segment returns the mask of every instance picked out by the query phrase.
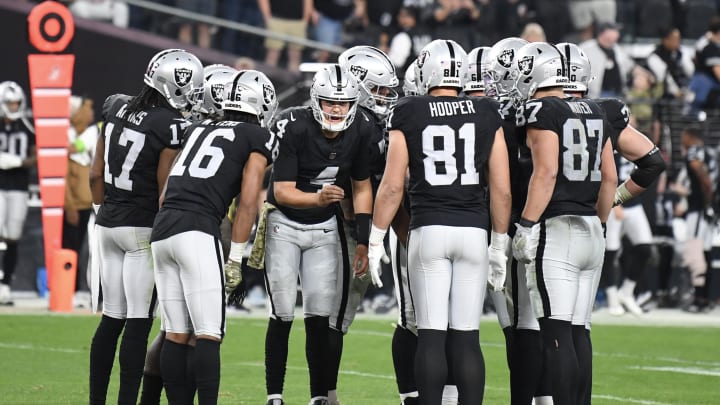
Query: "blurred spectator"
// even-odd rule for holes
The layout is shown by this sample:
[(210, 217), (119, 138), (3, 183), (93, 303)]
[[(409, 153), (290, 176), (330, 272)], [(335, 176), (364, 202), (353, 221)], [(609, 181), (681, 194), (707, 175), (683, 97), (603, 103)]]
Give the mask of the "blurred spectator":
[(530, 1), (526, 0), (495, 0), (496, 2), (498, 23), (496, 24), (498, 37), (493, 39), (492, 43), (501, 38), (513, 36), (514, 37), (518, 35), (522, 29), (532, 16), (532, 11), (529, 6)]
[(653, 73), (661, 82), (664, 88), (663, 97), (668, 99), (677, 98), (682, 98), (686, 92), (690, 77), (693, 73), (694, 67), (689, 57), (683, 53), (680, 47), (681, 41), (681, 37), (679, 29), (673, 28), (664, 29), (661, 33), (661, 42), (651, 54), (647, 57), (647, 64), (649, 68)]
[(473, 0), (437, 0), (433, 15), (434, 37), (438, 38), (454, 40), (461, 46), (466, 49), (471, 49), (473, 44), (471, 35), (476, 21), (480, 18), (480, 11)]
[(590, 61), (592, 74), (596, 78), (589, 83), (588, 98), (609, 97), (622, 97), (627, 79), (631, 71), (635, 66), (635, 62), (616, 44), (620, 36), (619, 26), (613, 23), (604, 23), (599, 26), (596, 39), (587, 40), (579, 45)]
[(655, 101), (661, 97), (663, 93), (663, 87), (662, 83), (657, 83), (656, 77), (649, 71), (642, 69), (635, 69), (632, 73), (632, 85), (627, 94), (626, 98), (627, 104), (630, 109), (630, 114), (631, 124), (641, 132), (648, 135), (653, 134), (652, 122), (655, 118), (654, 109)]
[[(71, 125), (68, 132), (68, 162), (63, 221), (62, 248), (74, 250), (79, 256), (87, 231), (87, 226), (92, 210), (92, 196), (89, 184), (90, 167), (97, 139), (100, 133), (98, 125), (89, 126), (94, 121), (93, 100), (77, 96), (72, 96), (70, 102), (70, 121)], [(76, 292), (82, 288), (80, 272), (76, 278)]]
[(399, 29), (396, 18), (400, 9), (403, 5), (404, 0), (385, 0), (379, 1), (366, 1), (365, 15), (359, 19), (362, 23), (364, 27), (364, 43), (369, 43), (375, 45), (386, 53), (388, 50), (390, 39)]
[(388, 56), (397, 69), (398, 73), (403, 74), (407, 68), (417, 56), (421, 49), (432, 40), (432, 37), (427, 29), (417, 25), (418, 13), (421, 11), (416, 7), (402, 7), (398, 13), (398, 21), (401, 31), (394, 36), (391, 41), (388, 52)]
[(521, 35), (521, 38), (529, 42), (546, 42), (546, 37), (543, 28), (540, 24), (536, 23), (528, 23), (525, 27)]
[[(178, 38), (182, 43), (191, 44), (195, 43), (202, 48), (210, 48), (211, 44), (211, 37), (210, 26), (207, 24), (193, 21), (183, 20), (179, 29)], [(216, 16), (217, 0), (176, 0), (176, 6), (187, 11), (213, 16)], [(197, 42), (193, 41), (193, 31), (195, 31)]]
[(82, 18), (90, 19), (111, 21), (116, 26), (126, 28), (129, 23), (129, 8), (126, 2), (113, 0), (74, 0), (69, 7), (70, 11), (75, 15)]
[(690, 90), (694, 92), (694, 99), (692, 103), (694, 108), (699, 109), (716, 107), (720, 106), (720, 16), (716, 16), (711, 21), (707, 41), (703, 41), (704, 45), (697, 52), (695, 58), (695, 72), (692, 77), (689, 86)]
[(234, 68), (238, 70), (254, 70), (256, 69), (256, 65), (254, 60), (250, 58), (246, 57), (240, 57), (236, 59), (234, 64)]
[[(134, 5), (130, 5), (129, 27), (173, 37), (177, 36), (177, 28), (174, 19), (170, 18), (165, 14), (153, 11)], [(175, 7), (175, 0), (147, 0), (153, 3), (171, 7)]]
[[(361, 18), (365, 13), (365, 0), (314, 0), (314, 11), (312, 15), (312, 22), (315, 27), (315, 39), (320, 42), (331, 45), (341, 45), (344, 21), (353, 15)], [(318, 62), (327, 62), (329, 58), (329, 52), (325, 51), (318, 51), (316, 58)]]
[(572, 30), (572, 26), (568, 10), (568, 0), (535, 0), (534, 5), (535, 19), (544, 29), (548, 42), (552, 43), (556, 43), (564, 41), (566, 37)]
[[(310, 19), (313, 7), (313, 0), (296, 0), (292, 1), (284, 0), (258, 0), (258, 4), (264, 20), (266, 28), (271, 31), (284, 34), (302, 39), (306, 38), (306, 34), (307, 24)], [(269, 38), (265, 39), (266, 54), (265, 63), (273, 67), (277, 66), (280, 58), (280, 54), (285, 45), (285, 41)], [(298, 71), (301, 60), (302, 46), (291, 43), (288, 46), (288, 69), (292, 71)]]
[(572, 23), (574, 27), (580, 34), (580, 40), (587, 40), (592, 38), (593, 28), (593, 24), (600, 25), (604, 23), (614, 23), (616, 18), (616, 0), (569, 0), (568, 7)]
[[(222, 50), (233, 54), (247, 56), (255, 58), (261, 58), (263, 49), (262, 38), (258, 36), (241, 32), (225, 28), (222, 33), (220, 46)], [(222, 0), (220, 15), (225, 19), (257, 27), (263, 27), (263, 17), (259, 8), (259, 0)]]

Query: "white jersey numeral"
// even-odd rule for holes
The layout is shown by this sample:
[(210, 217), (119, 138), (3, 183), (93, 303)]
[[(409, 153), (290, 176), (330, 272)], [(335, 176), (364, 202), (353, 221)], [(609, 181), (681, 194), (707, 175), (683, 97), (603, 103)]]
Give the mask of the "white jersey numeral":
[(0, 133), (0, 150), (19, 157), (23, 160), (27, 158), (28, 142), (28, 138), (26, 132), (13, 132), (11, 133)]
[(123, 162), (120, 175), (115, 177), (111, 175), (108, 160), (111, 147), (111, 135), (115, 126), (112, 122), (105, 125), (105, 151), (104, 155), (105, 161), (104, 181), (108, 184), (111, 184), (120, 189), (128, 191), (132, 191), (133, 187), (133, 181), (130, 176), (135, 164), (144, 145), (145, 141), (145, 134), (125, 127), (118, 138), (118, 146), (129, 147)]
[[(580, 118), (571, 118), (566, 120), (563, 126), (563, 145), (565, 149), (563, 153), (563, 174), (569, 181), (585, 181), (589, 173), (591, 182), (596, 182), (601, 180), (601, 175), (600, 166), (603, 143), (603, 121), (599, 119), (587, 119), (584, 125)], [(594, 140), (597, 143), (594, 157), (593, 155), (592, 169), (590, 169), (590, 152), (587, 145)]]
[(200, 145), (189, 164), (187, 165), (188, 156), (193, 148), (199, 137), (206, 129), (198, 126), (190, 135), (177, 161), (170, 172), (170, 176), (182, 176), (186, 170), (191, 177), (205, 179), (212, 177), (216, 174), (224, 158), (223, 148), (213, 145), (213, 141), (217, 138), (220, 137), (231, 142), (235, 140), (235, 134), (232, 128), (219, 128), (209, 132)]
[[(426, 156), (423, 160), (425, 170), (425, 181), (434, 186), (450, 185), (457, 179), (459, 171), (455, 155), (456, 149), (456, 133), (449, 125), (429, 125), (422, 131), (422, 142), (423, 152)], [(463, 141), (464, 172), (460, 177), (460, 185), (466, 185), (479, 184), (479, 174), (475, 166), (475, 123), (465, 123), (457, 133), (457, 137)], [(442, 149), (435, 150), (435, 138), (442, 138)]]

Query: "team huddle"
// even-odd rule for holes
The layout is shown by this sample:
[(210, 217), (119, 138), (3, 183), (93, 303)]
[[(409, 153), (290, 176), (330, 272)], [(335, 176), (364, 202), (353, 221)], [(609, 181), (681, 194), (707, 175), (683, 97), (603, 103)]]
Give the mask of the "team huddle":
[[(158, 403), (163, 387), (170, 404), (217, 404), (220, 381), (220, 345), (224, 338), (226, 301), (243, 299), (243, 271), (263, 270), (270, 310), (265, 342), (267, 405), (282, 405), (289, 341), (298, 289), (301, 289), (311, 405), (339, 404), (338, 376), (345, 336), (370, 283), (382, 287), (381, 268), (392, 269), (399, 314), (391, 348), (401, 404), (482, 404), (486, 373), (478, 330), (486, 293), (493, 299), (505, 335), (512, 404), (590, 404), (592, 380), (591, 316), (605, 252), (605, 225), (611, 209), (644, 191), (666, 167), (655, 145), (628, 124), (627, 108), (620, 101), (583, 98), (591, 79), (589, 61), (575, 44), (528, 43), (516, 37), (467, 52), (452, 40), (436, 40), (428, 44), (405, 72), (402, 99), (395, 90), (401, 84), (392, 63), (381, 50), (366, 45), (350, 48), (314, 75), (309, 104), (279, 111), (274, 86), (262, 72), (215, 65), (204, 67), (194, 55), (176, 48), (160, 52), (149, 62), (141, 92), (137, 96), (113, 95), (104, 102), (102, 130), (91, 171), (91, 186), (96, 209), (103, 315), (92, 341), (90, 361), (90, 403), (104, 403), (119, 339), (120, 385), (118, 403), (136, 403), (142, 385), (141, 405)], [(637, 166), (619, 186), (614, 152)], [(220, 225), (232, 205), (233, 214), (229, 248), (223, 246)], [(161, 312), (161, 333), (147, 349), (148, 337), (157, 309)], [(266, 171), (270, 171), (266, 197), (260, 205)]]

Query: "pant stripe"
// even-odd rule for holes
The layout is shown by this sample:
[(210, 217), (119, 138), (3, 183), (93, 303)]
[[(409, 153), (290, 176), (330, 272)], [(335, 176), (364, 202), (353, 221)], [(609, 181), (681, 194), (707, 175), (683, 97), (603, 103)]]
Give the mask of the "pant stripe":
[(400, 238), (396, 238), (395, 255), (395, 261), (394, 266), (397, 276), (398, 283), (399, 303), (399, 309), (401, 320), (401, 324), (405, 329), (407, 326), (407, 322), (405, 310), (406, 310), (405, 297), (405, 292), (403, 287), (402, 278), (402, 274), (400, 262), (401, 243), (399, 239)]
[(538, 290), (542, 301), (543, 311), (543, 317), (551, 317), (551, 309), (548, 291), (544, 281), (543, 266), (544, 252), (546, 245), (546, 223), (543, 219), (540, 224), (540, 231), (539, 242), (535, 259), (536, 281)]
[(157, 296), (157, 290), (156, 286), (153, 286), (153, 290), (151, 298), (151, 300), (148, 312), (148, 319), (154, 318), (153, 317), (155, 308), (157, 304), (158, 297)]
[(510, 272), (512, 287), (513, 314), (513, 321), (512, 326), (516, 329), (519, 321), (519, 287), (518, 262), (515, 258), (511, 258)]
[(349, 287), (350, 281), (349, 277), (352, 277), (347, 240), (344, 228), (344, 222), (340, 213), (336, 215), (338, 231), (342, 253), (342, 267), (340, 275), (343, 278), (342, 283), (341, 300), (334, 328), (339, 331), (343, 330), (342, 328), (349, 297)]
[(266, 289), (271, 308), (271, 317), (276, 319), (280, 319), (277, 316), (275, 306), (273, 300), (273, 296), (271, 291), (270, 286), (269, 280), (267, 274), (267, 270), (263, 271), (263, 272)]
[[(225, 330), (226, 316), (225, 293), (224, 286), (221, 286), (220, 293), (221, 317), (221, 321), (220, 328), (221, 338), (224, 338)], [(218, 269), (220, 273), (220, 281), (224, 280), (224, 273), (223, 256), (221, 250), (221, 243), (218, 237), (214, 238), (215, 246), (216, 257), (218, 265)]]

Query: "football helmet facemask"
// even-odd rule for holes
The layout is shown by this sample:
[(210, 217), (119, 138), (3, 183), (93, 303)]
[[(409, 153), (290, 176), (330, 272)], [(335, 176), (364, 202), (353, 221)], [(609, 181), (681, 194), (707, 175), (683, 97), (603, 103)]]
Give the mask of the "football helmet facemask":
[(465, 84), (463, 90), (466, 92), (485, 91), (485, 84), (483, 78), (483, 66), (487, 66), (488, 54), (491, 48), (489, 47), (477, 47), (469, 52), (467, 58), (468, 62), (467, 64)]
[(463, 87), (465, 74), (464, 71), (467, 61), (467, 55), (463, 48), (454, 41), (450, 40), (435, 40), (427, 44), (420, 52), (416, 64), (416, 81), (418, 85), (418, 94), (423, 95), (427, 94), (432, 88), (441, 87), (445, 87), (456, 88), (460, 91)]
[(501, 98), (508, 98), (514, 89), (517, 72), (514, 68), (514, 63), (518, 50), (528, 42), (523, 39), (515, 37), (510, 37), (499, 41), (493, 45), (488, 53), (486, 61), (486, 65), (481, 67), (482, 78), (484, 83), (486, 96)]
[[(356, 111), (360, 94), (360, 86), (355, 76), (345, 71), (338, 65), (329, 65), (324, 67), (315, 74), (310, 92), (310, 100), (315, 120), (320, 124), (322, 129), (334, 132), (342, 131), (346, 129), (352, 124)], [(347, 114), (337, 115), (327, 113), (322, 110), (321, 104), (321, 100), (336, 102), (349, 102), (350, 104)]]
[(144, 78), (144, 83), (158, 91), (168, 102), (172, 107), (178, 110), (190, 110), (192, 106), (201, 102), (204, 89), (203, 67), (199, 59), (194, 55), (186, 51), (178, 49), (170, 49), (159, 52), (153, 57), (148, 65)]
[[(25, 95), (21, 87), (16, 83), (12, 81), (5, 81), (0, 83), (0, 118), (5, 117), (12, 121), (18, 120), (24, 116), (26, 100)], [(11, 103), (17, 103), (17, 106), (10, 106)]]
[(538, 89), (554, 87), (563, 87), (569, 82), (565, 75), (565, 64), (564, 57), (556, 47), (550, 44), (542, 42), (533, 42), (525, 45), (519, 49), (515, 61), (515, 65), (518, 72), (516, 84), (517, 95), (520, 101), (525, 101), (531, 98)]
[(565, 84), (564, 89), (565, 91), (586, 93), (588, 89), (588, 85), (594, 78), (591, 73), (590, 61), (578, 45), (571, 43), (559, 43), (554, 46), (564, 55), (565, 65), (565, 70), (569, 82)]
[(251, 114), (256, 116), (261, 126), (268, 128), (278, 108), (278, 103), (274, 86), (264, 73), (254, 70), (243, 70), (235, 73), (225, 85), (224, 99), (222, 101), (222, 110), (226, 111), (231, 110)]
[(373, 111), (381, 118), (385, 118), (398, 99), (398, 92), (394, 89), (399, 83), (394, 65), (383, 51), (374, 47), (362, 45), (353, 47), (343, 52), (338, 59), (338, 64), (357, 79), (360, 85), (360, 95), (359, 104)]

